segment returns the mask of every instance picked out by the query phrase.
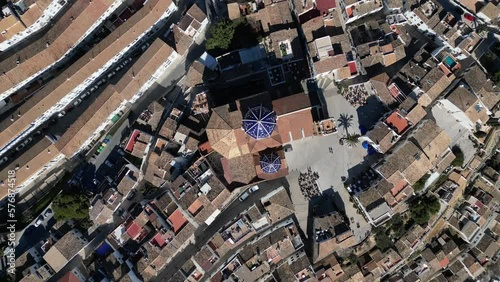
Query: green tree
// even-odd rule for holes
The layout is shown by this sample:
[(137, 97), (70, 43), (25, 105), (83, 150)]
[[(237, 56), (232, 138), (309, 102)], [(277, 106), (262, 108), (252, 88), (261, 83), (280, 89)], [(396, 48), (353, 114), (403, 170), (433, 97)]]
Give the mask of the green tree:
[(224, 49), (228, 49), (232, 41), (235, 31), (235, 25), (231, 22), (226, 20), (219, 22), (213, 26), (209, 30), (209, 38), (207, 39), (206, 46), (207, 50), (218, 49), (216, 48)]
[(376, 245), (379, 249), (383, 252), (392, 247), (393, 243), (388, 235), (386, 230), (382, 227), (378, 227), (374, 229), (374, 230)]
[(89, 201), (85, 195), (76, 193), (63, 192), (56, 197), (52, 205), (52, 209), (54, 210), (54, 216), (56, 220), (82, 219), (89, 217)]
[(350, 147), (356, 147), (359, 142), (360, 135), (356, 134), (351, 134), (346, 136), (342, 138), (341, 137), (340, 143), (343, 144), (345, 143), (346, 144)]
[(428, 210), (431, 215), (438, 213), (440, 209), (440, 204), (439, 199), (435, 196), (433, 195), (429, 197), (425, 197), (425, 202), (426, 200)]
[(426, 181), (430, 178), (431, 174), (428, 173), (418, 180), (412, 187), (413, 187), (415, 191), (419, 191), (423, 189), (425, 186)]
[(493, 74), (492, 79), (498, 87), (499, 85), (500, 87), (500, 71), (498, 71)]
[(410, 203), (410, 216), (416, 224), (422, 225), (426, 224), (429, 220), (431, 215), (436, 214), (440, 209), (440, 203), (438, 198), (433, 195), (428, 196), (422, 196)]
[(456, 167), (462, 167), (463, 165), (464, 159), (464, 155), (460, 147), (456, 146), (455, 145), (452, 149), (453, 154), (457, 157), (452, 161), (452, 165)]
[(359, 260), (358, 256), (354, 255), (356, 254), (351, 253), (346, 259), (349, 263), (354, 264), (358, 264)]
[(426, 209), (424, 205), (418, 204), (420, 205), (412, 205), (410, 208), (410, 213), (411, 217), (415, 222), (416, 223), (420, 225), (426, 224), (429, 220), (430, 219), (430, 215), (428, 211)]
[(405, 227), (405, 223), (402, 216), (398, 213), (399, 214), (394, 215), (388, 223), (389, 223), (391, 232), (392, 232), (393, 237), (398, 238), (399, 238), (404, 235), (406, 231)]
[(476, 31), (476, 32), (480, 33), (484, 31), (487, 31), (487, 25), (485, 24), (479, 24), (478, 26), (477, 24)]

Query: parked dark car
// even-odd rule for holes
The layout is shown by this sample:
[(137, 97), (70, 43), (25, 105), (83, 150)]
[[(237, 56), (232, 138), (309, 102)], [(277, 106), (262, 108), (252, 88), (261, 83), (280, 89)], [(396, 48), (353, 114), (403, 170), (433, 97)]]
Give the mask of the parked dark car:
[(136, 193), (137, 192), (133, 189), (134, 190), (131, 190), (127, 196), (127, 200), (131, 200), (135, 197)]

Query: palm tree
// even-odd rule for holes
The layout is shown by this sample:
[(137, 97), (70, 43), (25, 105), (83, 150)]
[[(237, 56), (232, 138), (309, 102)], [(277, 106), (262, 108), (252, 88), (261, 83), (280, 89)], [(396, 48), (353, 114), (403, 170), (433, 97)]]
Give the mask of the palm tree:
[(344, 143), (348, 145), (350, 147), (356, 147), (359, 142), (360, 135), (358, 134), (351, 134), (353, 135), (347, 134), (346, 136), (341, 138), (339, 141), (339, 142), (342, 146)]
[(341, 95), (342, 95), (345, 90), (347, 87), (340, 83), (336, 83), (337, 89), (337, 93)]
[(352, 126), (353, 122), (353, 117), (352, 115), (350, 116), (346, 114), (340, 114), (340, 116), (338, 120), (340, 126), (344, 127), (347, 137), (348, 135), (349, 137), (348, 128)]

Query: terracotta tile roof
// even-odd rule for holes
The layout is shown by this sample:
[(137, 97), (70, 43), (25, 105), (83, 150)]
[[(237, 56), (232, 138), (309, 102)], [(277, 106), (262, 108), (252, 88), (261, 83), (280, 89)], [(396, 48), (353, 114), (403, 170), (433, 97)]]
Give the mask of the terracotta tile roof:
[(247, 184), (251, 182), (256, 176), (256, 172), (255, 170), (253, 157), (251, 154), (248, 154), (229, 159), (225, 158), (221, 159), (224, 171), (224, 177), (228, 183), (239, 182), (237, 183)]
[(168, 219), (172, 226), (174, 232), (177, 233), (178, 233), (183, 226), (188, 222), (187, 220), (179, 209), (176, 209), (168, 218)]
[(163, 170), (154, 165), (149, 164), (147, 167), (146, 173), (145, 175), (145, 179), (156, 187), (159, 187), (165, 182), (163, 178), (165, 177), (166, 172)]
[(464, 5), (468, 9), (475, 13), (477, 13), (479, 9), (482, 5), (481, 2), (480, 2), (476, 0), (459, 0), (460, 3)]
[(256, 13), (248, 15), (247, 18), (249, 22), (253, 22), (260, 21), (264, 32), (273, 31), (275, 26), (288, 25), (292, 25), (293, 21), (290, 11), (288, 1), (282, 1), (277, 3), (273, 3), (260, 10)]
[(161, 40), (157, 38), (151, 45), (128, 70), (114, 87), (124, 98), (128, 100), (132, 98), (140, 89), (153, 75), (157, 70), (167, 59), (174, 51), (173, 49)]
[(195, 138), (190, 136), (189, 135), (185, 144), (185, 146), (188, 150), (192, 151), (196, 151), (198, 148), (199, 140), (198, 140)]
[[(136, 93), (142, 85), (138, 82), (141, 78), (137, 77), (133, 84), (125, 74), (115, 86), (108, 86), (63, 135), (56, 144), (59, 149), (69, 157), (75, 153), (81, 146), (95, 131), (110, 114), (115, 111), (124, 100), (124, 96), (128, 97)], [(164, 45), (171, 50), (167, 45), (160, 40), (156, 40), (151, 46), (132, 67), (147, 69), (147, 73), (158, 67), (158, 61), (166, 60), (167, 54), (161, 54), (164, 56), (157, 56)], [(123, 85), (127, 83), (127, 88)], [(145, 73), (142, 77), (146, 78)], [(125, 92), (116, 92), (119, 90)]]
[(436, 259), (436, 255), (434, 254), (430, 248), (426, 248), (422, 251), (421, 256), (421, 257), (425, 259), (427, 262), (431, 262), (432, 260)]
[(408, 257), (412, 252), (412, 250), (404, 243), (402, 239), (399, 239), (395, 244), (395, 246), (399, 254), (403, 257)]
[(122, 179), (117, 186), (117, 189), (122, 195), (126, 196), (132, 189), (136, 183), (136, 181), (127, 175), (125, 175)]
[(336, 1), (334, 0), (317, 0), (316, 2), (316, 6), (319, 11), (320, 11), (322, 15), (327, 14), (329, 10), (335, 8), (336, 6)]
[(78, 235), (73, 231), (71, 231), (67, 233), (52, 246), (52, 248), (54, 248), (58, 250), (65, 258), (69, 260), (71, 258), (79, 251), (83, 248), (85, 244), (82, 240), (78, 238)]
[(384, 153), (388, 151), (396, 142), (395, 141), (395, 137), (396, 137), (390, 128), (386, 126), (383, 122), (378, 122), (372, 130), (367, 133), (367, 137), (371, 139), (375, 144), (379, 145), (379, 147), (382, 153)]
[(276, 114), (278, 116), (284, 115), (290, 113), (311, 107), (311, 102), (308, 94), (304, 93), (300, 93), (277, 99), (272, 101), (273, 106), (273, 110)]
[(383, 55), (384, 64), (386, 67), (391, 65), (395, 63), (397, 60), (396, 53), (392, 52), (394, 53), (391, 53)]
[(155, 161), (157, 162), (153, 163), (161, 169), (167, 170), (171, 167), (170, 163), (174, 160), (175, 156), (174, 156), (170, 153), (166, 151), (162, 151), (160, 157)]
[(459, 86), (454, 89), (446, 99), (451, 102), (461, 110), (465, 112), (466, 111), (478, 101), (480, 100), (475, 95), (469, 91), (464, 87)]
[(375, 53), (377, 54), (367, 56), (361, 59), (361, 64), (365, 67), (373, 66), (374, 65), (379, 64), (383, 64), (384, 63), (384, 59), (385, 57), (380, 53)]
[(487, 17), (492, 20), (499, 16), (500, 14), (500, 9), (491, 2), (488, 2), (479, 12), (483, 14)]
[(186, 75), (186, 78), (190, 86), (192, 87), (197, 85), (203, 83), (203, 78), (205, 69), (204, 65), (197, 61), (195, 61), (191, 66), (188, 71)]
[(313, 126), (313, 120), (311, 110), (306, 108), (306, 109), (296, 112), (282, 116), (278, 117), (277, 124), (278, 130), (281, 140), (283, 144), (288, 143), (293, 140), (299, 140), (303, 138), (312, 136), (314, 131)]
[(157, 126), (161, 119), (163, 112), (165, 108), (159, 103), (157, 101), (153, 101), (148, 107), (148, 109), (151, 113), (151, 117), (149, 118), (148, 123), (151, 126), (152, 130), (152, 131), (156, 131)]
[(177, 122), (173, 119), (170, 117), (168, 117), (165, 122), (162, 126), (160, 130), (159, 135), (169, 140), (173, 139), (175, 132), (177, 128)]
[(186, 14), (190, 16), (196, 20), (201, 23), (202, 22), (207, 18), (205, 14), (199, 7), (196, 3), (190, 7), (186, 13)]
[(3, 185), (0, 185), (0, 198), (5, 197), (8, 193), (9, 188), (8, 184), (8, 170), (15, 170), (18, 165), (19, 168), (16, 172), (16, 187), (22, 184), (22, 183), (40, 170), (59, 155), (59, 150), (47, 138), (43, 138), (35, 144), (29, 149), (21, 154), (15, 160), (0, 171), (0, 181), (3, 181)]
[(409, 183), (409, 184), (413, 185), (419, 180), (433, 168), (433, 164), (431, 162), (428, 157), (423, 154), (422, 154), (413, 162), (407, 168), (407, 169), (402, 172)]
[(45, 9), (50, 3), (46, 3), (45, 1), (39, 1), (29, 6), (29, 9), (23, 14), (20, 17), (23, 23), (28, 27), (32, 25), (40, 18), (43, 13)]
[[(279, 44), (283, 41), (288, 40), (290, 43), (294, 59), (295, 58), (302, 58), (302, 54), (303, 54), (301, 45), (298, 34), (297, 29), (293, 28), (288, 29), (284, 29), (273, 32), (269, 36), (272, 42), (272, 49), (277, 58), (282, 58), (283, 56), (282, 51), (281, 53)], [(280, 3), (286, 3), (285, 1)]]
[(387, 86), (390, 80), (389, 76), (387, 75), (388, 74), (384, 72), (372, 78), (371, 77), (370, 81), (377, 95), (386, 105), (390, 105), (396, 102), (395, 98), (391, 95)]
[(417, 129), (412, 136), (415, 144), (419, 146), (419, 147), (423, 149), (433, 142), (438, 135), (443, 131), (434, 121), (430, 120), (425, 120)]
[(69, 157), (76, 153), (83, 144), (95, 131), (118, 107), (123, 101), (122, 97), (110, 87), (107, 87), (101, 94), (70, 127), (61, 137), (55, 145), (60, 149), (62, 153)]
[(497, 105), (500, 100), (500, 96), (499, 91), (498, 89), (493, 91), (487, 91), (487, 90), (483, 88), (478, 93), (478, 97), (479, 95), (480, 99), (487, 108), (491, 110), (492, 109)]
[[(9, 29), (19, 23), (19, 22), (15, 16), (13, 15), (9, 15), (5, 17), (4, 16), (1, 20), (0, 18), (0, 31), (5, 31), (9, 32)], [(17, 33), (16, 31), (14, 34)], [(2, 15), (3, 17), (3, 12)], [(1, 35), (4, 36), (6, 35)]]
[(338, 69), (347, 65), (347, 60), (345, 54), (341, 54), (333, 56), (332, 56), (325, 58), (321, 59), (321, 60), (314, 63), (315, 70), (319, 73), (323, 73), (331, 71)]
[(383, 202), (383, 199), (378, 190), (374, 188), (371, 188), (366, 191), (363, 192), (358, 195), (358, 198), (361, 204), (365, 207), (367, 211), (371, 211), (372, 210), (378, 206)]
[(233, 20), (238, 18), (241, 16), (240, 9), (240, 4), (238, 3), (228, 3), (227, 5), (228, 15), (230, 20)]
[(414, 143), (410, 142), (406, 142), (388, 157), (386, 159), (377, 169), (386, 179), (390, 177), (399, 170), (401, 172), (405, 171), (411, 164), (415, 161), (416, 157), (421, 158), (426, 158), (423, 153)]
[[(181, 208), (185, 210), (189, 208), (198, 198), (198, 196), (194, 189), (190, 189), (186, 191), (185, 192), (179, 200), (179, 204)], [(170, 186), (171, 190), (172, 190), (179, 187), (179, 185), (176, 185), (174, 184)]]
[(269, 197), (263, 198), (260, 201), (264, 204), (264, 208), (268, 211), (270, 219), (272, 224), (277, 221), (281, 220), (290, 215), (294, 213), (294, 207), (287, 192), (284, 188), (279, 188), (274, 194)]
[(486, 90), (491, 91), (494, 85), (490, 82), (488, 82), (488, 79), (486, 75), (481, 69), (478, 65), (474, 65), (465, 73), (468, 75), (464, 75), (464, 78), (467, 83), (472, 89), (475, 93), (478, 93), (481, 89), (486, 88)]
[[(431, 101), (433, 101), (442, 94), (442, 93), (451, 83), (455, 78), (455, 74), (451, 74), (447, 77), (439, 68), (435, 68), (425, 76), (421, 83), (422, 85), (422, 89), (426, 89), (423, 96), (427, 96)], [(426, 103), (422, 105), (427, 106)]]
[(301, 26), (307, 42), (312, 42), (316, 39), (321, 37), (326, 36), (326, 31), (324, 27), (324, 24), (323, 17), (316, 17), (302, 24)]
[[(298, 14), (300, 14), (314, 7), (314, 4), (312, 0), (293, 0), (293, 2), (294, 4)], [(267, 1), (271, 2), (272, 1), (266, 0)]]
[(211, 201), (214, 201), (223, 191), (227, 191), (226, 188), (222, 182), (215, 176), (214, 176), (210, 178), (207, 183), (210, 185), (211, 189), (207, 195), (206, 194), (207, 198)]
[[(103, 40), (95, 46), (74, 64), (70, 68), (68, 72), (69, 76), (63, 74), (59, 77), (63, 77), (55, 83), (56, 87), (55, 89), (51, 87), (47, 88), (50, 92), (44, 94), (38, 93), (35, 97), (40, 95), (41, 100), (30, 108), (20, 118), (15, 121), (5, 130), (0, 133), (1, 147), (8, 143), (12, 135), (16, 135), (25, 130), (33, 121), (44, 113), (72, 90), (82, 83), (90, 75), (102, 67), (103, 62), (107, 62), (121, 50), (136, 39), (137, 36), (153, 25), (170, 5), (171, 1), (150, 0), (145, 7), (140, 10)], [(93, 21), (93, 18), (87, 16), (87, 21)], [(94, 1), (91, 4), (98, 3), (104, 0)], [(78, 32), (74, 31), (75, 35)]]
[(451, 143), (451, 140), (447, 133), (438, 126), (431, 120), (426, 120), (415, 132), (413, 136), (413, 142), (423, 150), (431, 161), (439, 160), (439, 158), (446, 149), (448, 149)]
[(202, 208), (203, 208), (203, 203), (198, 199), (197, 199), (188, 207), (188, 211), (193, 215), (197, 214), (198, 211)]
[(193, 42), (193, 40), (189, 35), (182, 31), (182, 30), (178, 25), (174, 25), (173, 29), (173, 33), (174, 43), (175, 44), (174, 48), (179, 54), (183, 55), (189, 48)]
[(425, 93), (426, 92), (434, 86), (445, 74), (438, 68), (434, 68), (423, 77), (421, 82), (422, 84), (422, 89)]
[(5, 75), (0, 77), (0, 92), (4, 92), (10, 88), (47, 67), (63, 56), (84, 34), (98, 19), (111, 5), (115, 1), (109, 0), (97, 0), (91, 2), (79, 15), (70, 22), (68, 26), (62, 26), (66, 30), (53, 41), (50, 41), (49, 47), (33, 56), (28, 61), (23, 61), (14, 68), (6, 71)]
[[(15, 35), (25, 30), (25, 28), (22, 23), (16, 20), (16, 22), (5, 30), (8, 32), (2, 35), (2, 39), (10, 39)], [(14, 17), (11, 15), (6, 18), (7, 19), (11, 19)]]
[(398, 111), (394, 111), (385, 121), (388, 126), (393, 127), (394, 127), (396, 132), (401, 135), (409, 126), (408, 122)]
[(419, 104), (417, 104), (406, 116), (407, 120), (411, 122), (414, 125), (421, 121), (427, 114), (427, 113), (423, 107)]
[[(205, 245), (193, 256), (193, 259), (201, 266), (206, 265), (204, 264), (209, 263), (209, 261), (214, 255), (214, 254), (210, 249), (209, 247)], [(209, 270), (207, 269), (206, 269), (207, 271)], [(211, 262), (210, 265), (211, 267)]]
[[(16, 52), (7, 57), (3, 57), (0, 63), (0, 73), (2, 73), (17, 67), (17, 59), (19, 58), (21, 62), (26, 61), (38, 53), (46, 49), (47, 42), (53, 42), (71, 25), (72, 19), (76, 18), (87, 8), (90, 3), (89, 1), (79, 1), (74, 0), (70, 1), (67, 1), (68, 8), (61, 16), (54, 19), (51, 28), (45, 31), (45, 33), (38, 39), (25, 46), (16, 46)], [(24, 14), (20, 17), (23, 18)]]
[(211, 147), (224, 157), (229, 158), (241, 156), (244, 153), (239, 146), (237, 138), (240, 136), (246, 139), (245, 133), (241, 131), (242, 118), (241, 114), (238, 110), (230, 111), (229, 105), (227, 105), (212, 109), (212, 114), (206, 128), (206, 131)]

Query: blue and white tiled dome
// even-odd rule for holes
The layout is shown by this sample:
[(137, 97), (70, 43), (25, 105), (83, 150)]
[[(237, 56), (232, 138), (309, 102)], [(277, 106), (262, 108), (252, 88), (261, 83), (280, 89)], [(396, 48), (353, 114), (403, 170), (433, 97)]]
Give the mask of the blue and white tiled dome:
[(245, 115), (242, 121), (243, 130), (251, 137), (257, 140), (268, 138), (276, 128), (276, 120), (277, 120), (275, 112), (270, 110), (265, 107), (261, 106), (255, 106), (257, 107), (250, 108)]
[(271, 154), (265, 154), (260, 157), (259, 163), (264, 173), (271, 174), (277, 173), (281, 168), (281, 160), (278, 154), (274, 153), (269, 153)]

